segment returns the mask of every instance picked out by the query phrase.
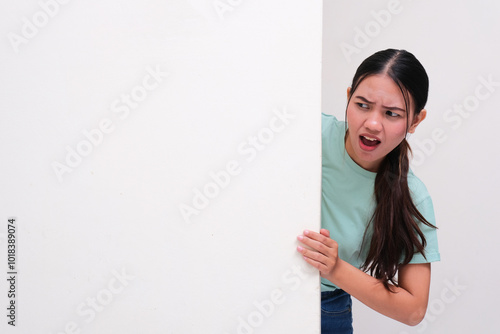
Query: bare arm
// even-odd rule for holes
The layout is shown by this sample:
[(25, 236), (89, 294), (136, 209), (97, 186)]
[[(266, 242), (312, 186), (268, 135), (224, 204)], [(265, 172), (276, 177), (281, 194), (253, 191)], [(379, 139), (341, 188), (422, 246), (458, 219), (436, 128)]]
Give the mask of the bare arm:
[(409, 264), (401, 268), (398, 273), (399, 287), (392, 287), (394, 292), (388, 291), (380, 281), (346, 262), (338, 258), (338, 244), (330, 238), (328, 230), (322, 229), (320, 233), (305, 230), (304, 235), (299, 236), (299, 240), (308, 247), (298, 247), (298, 251), (303, 255), (305, 260), (320, 271), (321, 276), (327, 279), (369, 307), (389, 317), (411, 326), (417, 325), (423, 319), (427, 307), (430, 284), (430, 264)]

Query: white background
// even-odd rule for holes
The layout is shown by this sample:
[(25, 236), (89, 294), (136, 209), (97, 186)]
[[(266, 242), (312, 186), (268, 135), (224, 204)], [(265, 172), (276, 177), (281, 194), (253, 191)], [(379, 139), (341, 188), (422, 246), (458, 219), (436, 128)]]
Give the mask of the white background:
[[(296, 238), (305, 228), (319, 230), (321, 153), (320, 148), (322, 2), (318, 1), (251, 1), (52, 1), (1, 2), (0, 12), (0, 149), (1, 155), (0, 240), (2, 277), (0, 285), (1, 333), (240, 333), (319, 333), (319, 280), (296, 251)], [(18, 217), (17, 327), (7, 326), (7, 217)], [(226, 5), (217, 11), (213, 5)]]
[[(356, 301), (354, 308), (355, 333), (498, 333), (498, 317), (500, 293), (498, 289), (499, 219), (500, 212), (498, 203), (500, 187), (498, 145), (500, 82), (500, 66), (498, 60), (500, 45), (498, 41), (500, 5), (497, 1), (392, 1), (386, 0), (365, 2), (328, 0), (324, 2), (323, 67), (323, 110), (344, 120), (346, 90), (360, 61), (377, 51), (388, 48), (402, 48), (414, 53), (426, 69), (430, 78), (430, 90), (427, 119), (421, 124), (410, 140), (415, 154), (413, 170), (425, 183), (433, 198), (438, 228), (441, 262), (434, 264), (428, 312), (424, 321), (414, 328), (399, 324), (374, 312)], [(491, 93), (474, 105), (476, 89), (482, 83), (477, 77), (490, 78), (496, 83), (491, 92), (482, 87), (479, 94)], [(356, 47), (359, 51), (346, 58), (341, 49), (342, 42)], [(468, 104), (468, 117), (458, 116), (453, 107)], [(368, 27), (367, 42), (355, 41), (358, 29), (365, 32)], [(381, 20), (380, 11), (396, 8), (388, 20)], [(439, 142), (431, 143), (432, 133), (437, 130)]]

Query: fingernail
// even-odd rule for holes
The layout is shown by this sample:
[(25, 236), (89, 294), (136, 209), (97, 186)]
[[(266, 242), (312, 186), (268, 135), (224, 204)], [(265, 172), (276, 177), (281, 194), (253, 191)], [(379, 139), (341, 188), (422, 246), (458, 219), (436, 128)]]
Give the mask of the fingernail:
[(308, 230), (304, 230), (304, 235), (308, 235), (309, 233), (309, 231)]
[(299, 252), (302, 252), (303, 248), (304, 247), (298, 246), (297, 249)]
[(301, 235), (300, 235), (296, 238), (301, 241), (303, 240), (303, 236)]

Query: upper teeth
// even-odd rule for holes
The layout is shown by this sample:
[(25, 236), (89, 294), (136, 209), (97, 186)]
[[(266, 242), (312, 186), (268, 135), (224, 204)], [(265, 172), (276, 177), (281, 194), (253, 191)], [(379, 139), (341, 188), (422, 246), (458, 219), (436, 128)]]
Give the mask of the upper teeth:
[(375, 141), (378, 139), (372, 138), (368, 138), (370, 137), (362, 136), (366, 139), (371, 141)]

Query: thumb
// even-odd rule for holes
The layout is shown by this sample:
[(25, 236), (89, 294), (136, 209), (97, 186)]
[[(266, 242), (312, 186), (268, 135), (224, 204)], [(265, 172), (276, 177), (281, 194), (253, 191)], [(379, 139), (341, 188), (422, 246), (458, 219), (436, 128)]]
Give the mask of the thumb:
[(325, 229), (321, 229), (320, 231), (320, 235), (321, 234), (327, 237), (330, 237), (330, 233), (329, 230)]

